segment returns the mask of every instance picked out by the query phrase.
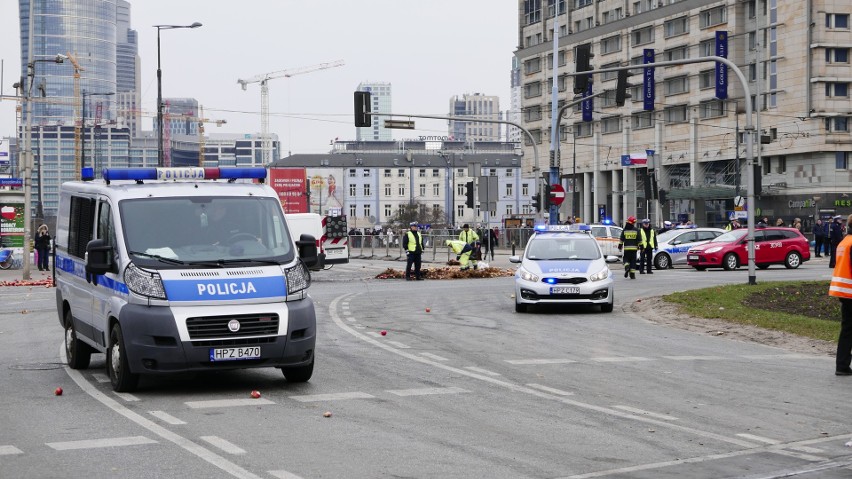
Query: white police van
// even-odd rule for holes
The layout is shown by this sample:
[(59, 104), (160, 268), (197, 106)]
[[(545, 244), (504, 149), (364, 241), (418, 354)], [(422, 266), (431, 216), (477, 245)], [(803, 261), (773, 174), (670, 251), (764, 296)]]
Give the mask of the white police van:
[[(315, 239), (307, 235), (292, 239), (276, 192), (264, 184), (265, 168), (186, 168), (103, 169), (103, 180), (62, 183), (55, 240), (56, 300), (60, 323), (64, 327), (67, 362), (72, 369), (87, 369), (92, 353), (105, 353), (108, 374), (114, 391), (135, 390), (140, 375), (192, 371), (265, 367), (279, 367), (289, 382), (307, 382), (313, 373), (316, 324), (314, 305), (307, 292), (311, 281), (308, 267), (316, 261)], [(84, 178), (92, 178), (91, 169), (84, 169)]]

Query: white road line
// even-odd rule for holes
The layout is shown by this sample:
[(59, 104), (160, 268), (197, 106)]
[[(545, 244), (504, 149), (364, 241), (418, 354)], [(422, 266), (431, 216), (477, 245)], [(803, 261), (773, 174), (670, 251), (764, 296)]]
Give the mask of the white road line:
[(736, 434), (737, 436), (754, 441), (773, 445), (782, 443), (780, 441), (773, 439), (746, 433), (739, 433), (741, 434)]
[(562, 396), (570, 396), (575, 394), (573, 392), (565, 391), (534, 383), (526, 384), (527, 387), (534, 388), (546, 392)]
[(654, 360), (650, 358), (640, 357), (598, 357), (596, 358), (590, 358), (590, 360), (597, 362), (602, 362), (606, 363), (615, 362), (629, 362), (650, 361)]
[(503, 360), (509, 364), (518, 365), (537, 365), (558, 364), (562, 364), (575, 363), (578, 361), (567, 359), (518, 359), (514, 360)]
[(377, 337), (381, 337), (381, 334), (378, 332), (374, 331), (371, 331), (364, 333), (367, 334), (371, 336)]
[(0, 446), (0, 455), (6, 455), (23, 454), (23, 451), (13, 446), (9, 445), (3, 445), (5, 446)]
[[(199, 444), (192, 441), (129, 409), (88, 382), (80, 372), (65, 366), (63, 368), (70, 378), (87, 394), (114, 412), (179, 447), (236, 478), (241, 479), (262, 479), (261, 477), (245, 469)], [(67, 364), (64, 340), (59, 344), (59, 359), (63, 364)]]
[(92, 373), (92, 377), (99, 383), (104, 383), (111, 382), (109, 378), (106, 374), (102, 373)]
[(432, 395), (449, 394), (467, 393), (471, 391), (456, 387), (446, 387), (444, 388), (422, 388), (416, 389), (394, 390), (387, 390), (387, 392), (401, 397), (412, 396)]
[(448, 359), (431, 353), (426, 352), (422, 352), (421, 355), (427, 358), (429, 358), (438, 361), (448, 361)]
[(57, 451), (100, 448), (127, 446), (150, 444), (156, 444), (157, 441), (141, 436), (134, 436), (132, 437), (113, 438), (70, 441), (64, 442), (46, 443), (47, 446)]
[(826, 458), (818, 456), (791, 451), (783, 450), (774, 450), (770, 452), (772, 452), (776, 454), (803, 460), (814, 462), (818, 462), (826, 460)]
[(410, 346), (407, 345), (403, 343), (395, 341), (387, 341), (388, 343), (401, 349), (410, 349)]
[(821, 449), (805, 446), (796, 446), (794, 447), (789, 447), (788, 449), (807, 453), (818, 454), (824, 453), (825, 452)]
[[(788, 354), (783, 353), (779, 354), (775, 354), (753, 355), (741, 355), (741, 357), (748, 359), (809, 359), (813, 359), (822, 358), (821, 356), (801, 354)], [(830, 359), (834, 358), (827, 358)]]
[(656, 413), (632, 407), (623, 405), (614, 405), (613, 408), (618, 409), (625, 411), (634, 413), (640, 415), (652, 417), (668, 421), (674, 421), (679, 419), (676, 417), (664, 414)]
[(487, 375), (490, 376), (501, 376), (501, 374), (496, 372), (473, 366), (468, 366), (470, 367), (465, 367), (464, 369), (474, 372)]
[(135, 402), (139, 401), (139, 398), (131, 394), (127, 393), (113, 392), (113, 394), (127, 402)]
[(202, 436), (199, 438), (229, 454), (238, 455), (245, 454), (246, 451), (230, 442), (224, 439), (217, 436)]
[(663, 358), (672, 360), (681, 361), (709, 360), (722, 360), (729, 359), (724, 357), (718, 356), (663, 356)]
[(355, 322), (356, 320), (356, 318), (352, 317), (346, 317), (346, 320), (351, 322)]
[(351, 392), (347, 393), (336, 393), (295, 396), (289, 396), (289, 398), (300, 402), (330, 401), (336, 400), (359, 399), (371, 399), (375, 396), (361, 392)]
[(149, 411), (149, 414), (159, 419), (168, 424), (175, 425), (183, 425), (187, 423), (163, 411), (157, 411)]
[(354, 326), (355, 328), (360, 329), (366, 329), (366, 326), (359, 324), (356, 323)]
[(209, 408), (223, 408), (239, 406), (271, 405), (276, 403), (269, 400), (261, 398), (257, 399), (249, 398), (244, 399), (229, 399), (217, 400), (195, 401), (191, 401), (183, 403), (187, 406), (194, 409)]
[(278, 479), (303, 479), (302, 477), (282, 470), (278, 471), (274, 471), (270, 470), (272, 471), (267, 471), (269, 474)]

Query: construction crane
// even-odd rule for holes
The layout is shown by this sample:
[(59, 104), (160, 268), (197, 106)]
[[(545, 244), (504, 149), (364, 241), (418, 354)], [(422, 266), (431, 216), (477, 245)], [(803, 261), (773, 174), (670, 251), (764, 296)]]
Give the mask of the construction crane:
[(198, 167), (204, 167), (205, 150), (204, 123), (210, 122), (211, 123), (215, 123), (217, 127), (219, 127), (228, 122), (225, 120), (213, 120), (205, 118), (204, 119), (203, 106), (200, 106), (199, 117), (197, 118), (199, 135), (199, 158)]
[[(78, 63), (75, 56), (68, 52), (66, 55), (73, 67), (73, 83), (74, 105), (74, 119), (78, 118), (81, 114), (82, 99), (80, 89), (80, 72), (85, 70)], [(82, 130), (85, 119), (83, 117), (78, 123), (75, 119), (74, 125), (75, 155), (75, 174), (76, 180), (81, 180), (82, 150)]]
[(338, 60), (333, 62), (321, 63), (314, 65), (278, 71), (259, 75), (246, 79), (238, 79), (237, 82), (241, 85), (243, 90), (247, 90), (248, 83), (260, 83), (261, 87), (261, 131), (262, 159), (265, 166), (272, 162), (272, 150), (271, 139), (269, 133), (269, 116), (268, 81), (276, 78), (289, 77), (344, 65), (344, 60)]
[[(200, 105), (198, 115), (180, 114), (173, 114), (168, 112), (168, 102), (166, 102), (166, 107), (163, 115), (164, 127), (164, 140), (166, 145), (170, 145), (170, 135), (166, 135), (170, 130), (170, 126), (171, 121), (186, 121), (198, 123), (199, 145), (199, 153), (198, 166), (203, 168), (204, 154), (206, 140), (204, 136), (204, 123), (214, 123), (217, 127), (227, 123), (227, 120), (219, 119), (210, 119), (204, 117), (203, 109)], [(164, 166), (171, 166), (170, 155), (164, 155)], [(143, 116), (156, 116), (156, 113), (142, 111)], [(171, 148), (169, 146), (164, 153), (169, 152)]]

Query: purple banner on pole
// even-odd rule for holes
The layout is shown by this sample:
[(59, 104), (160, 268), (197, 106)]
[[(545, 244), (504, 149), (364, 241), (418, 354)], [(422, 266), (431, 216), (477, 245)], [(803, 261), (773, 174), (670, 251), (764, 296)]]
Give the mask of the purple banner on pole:
[[(643, 73), (643, 109), (647, 111), (653, 111), (654, 109), (655, 94), (654, 67), (645, 67)], [(655, 60), (653, 49), (643, 49), (643, 64), (653, 64)]]
[[(727, 65), (721, 62), (716, 62), (715, 71), (716, 85), (716, 98), (722, 100), (727, 99), (728, 95), (727, 91), (728, 81), (728, 69)], [(717, 31), (715, 34), (715, 55), (723, 58), (727, 58), (728, 48), (728, 35), (726, 31)]]
[[(589, 122), (593, 120), (593, 98), (589, 98), (582, 101), (582, 121)], [(592, 95), (592, 74), (589, 75), (589, 80), (586, 92), (582, 93), (584, 98), (588, 97)]]

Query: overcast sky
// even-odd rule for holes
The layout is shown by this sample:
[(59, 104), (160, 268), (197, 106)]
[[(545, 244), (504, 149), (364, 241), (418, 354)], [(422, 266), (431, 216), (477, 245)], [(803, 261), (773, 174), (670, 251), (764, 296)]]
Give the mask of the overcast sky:
[[(391, 82), (394, 113), (447, 115), (450, 96), (475, 92), (499, 96), (501, 110), (509, 109), (510, 72), (512, 56), (517, 43), (517, 2), (506, 0), (241, 0), (131, 0), (131, 25), (139, 34), (142, 109), (156, 112), (156, 24), (204, 24), (200, 29), (161, 31), (161, 54), (164, 97), (195, 97), (204, 108), (205, 118), (228, 120), (222, 127), (206, 125), (208, 133), (260, 133), (260, 86), (256, 82), (243, 91), (236, 80), (275, 71), (343, 60), (344, 66), (269, 81), (270, 132), (280, 135), (283, 154), (328, 152), (331, 139), (356, 139), (353, 121), (353, 92), (362, 81)], [(20, 33), (17, 1), (3, 0), (0, 9), (0, 56), (4, 61), (3, 94), (15, 94), (11, 86), (20, 75)], [(394, 130), (394, 139), (447, 134), (446, 121), (415, 119), (418, 130)], [(0, 136), (15, 135), (14, 101), (0, 101)], [(150, 116), (143, 119), (144, 129), (153, 129)]]

